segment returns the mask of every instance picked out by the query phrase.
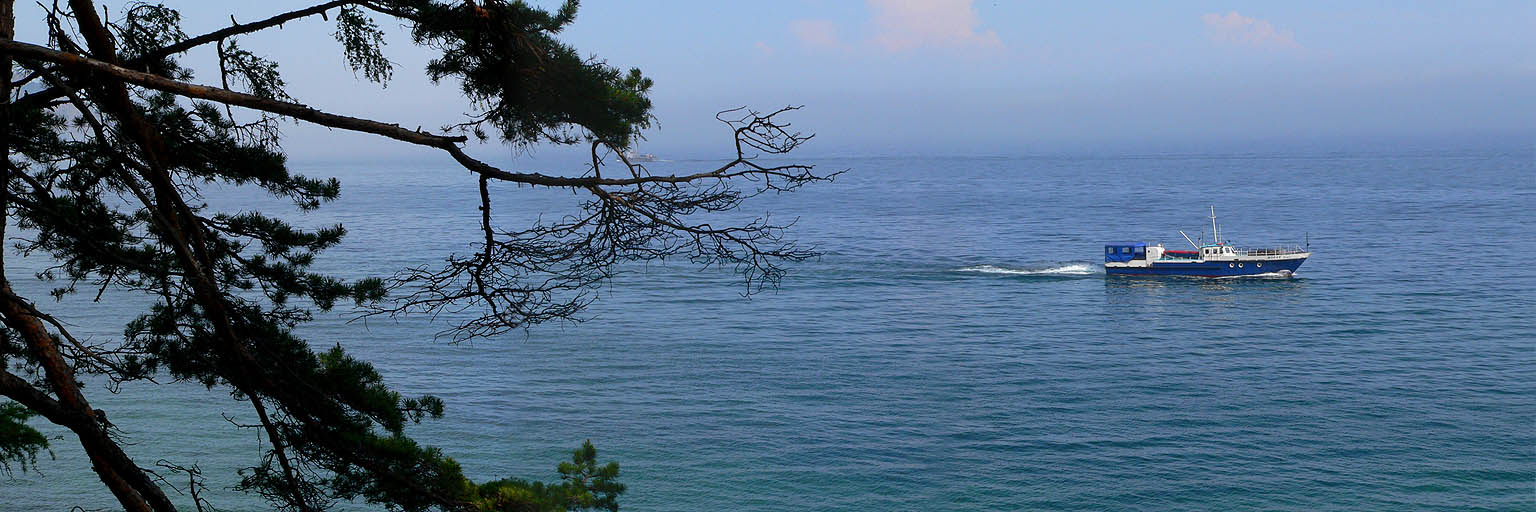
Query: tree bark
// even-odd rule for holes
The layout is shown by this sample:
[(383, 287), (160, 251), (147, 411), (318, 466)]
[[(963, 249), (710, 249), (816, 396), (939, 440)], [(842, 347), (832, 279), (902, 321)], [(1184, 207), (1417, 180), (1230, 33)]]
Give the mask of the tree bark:
[[(0, 241), (4, 240), (8, 221), (10, 170), (9, 159), (10, 155), (11, 109), (12, 83), (13, 75), (12, 71), (13, 63), (10, 55), (0, 55), (0, 103), (0, 142), (0, 154), (6, 159), (0, 167)], [(9, 42), (14, 39), (14, 0), (0, 0), (0, 41)], [(4, 251), (0, 249), (0, 283), (3, 283)]]
[[(110, 437), (76, 386), (73, 373), (60, 354), (54, 341), (37, 317), (31, 314), (12, 291), (4, 270), (3, 251), (0, 251), (0, 311), (7, 326), (20, 334), (42, 365), (48, 382), (63, 402), (57, 401), (20, 378), (0, 368), (0, 393), (43, 415), (52, 422), (68, 428), (77, 435), (100, 479), (128, 511), (149, 512), (155, 510), (144, 496), (119, 473), (118, 467), (126, 466), (143, 475), (115, 442)], [(7, 160), (0, 167), (0, 221), (0, 240), (3, 240), (8, 220), (10, 171), (12, 72), (12, 59), (7, 55), (0, 58), (0, 115), (0, 154)], [(0, 41), (9, 42), (14, 39), (14, 0), (0, 0)], [(165, 510), (175, 510), (161, 494)]]
[(31, 409), (41, 411), (50, 421), (70, 429), (79, 439), (100, 479), (127, 510), (139, 512), (174, 512), (174, 507), (159, 488), (144, 474), (109, 436), (75, 383), (73, 372), (59, 353), (53, 339), (41, 323), (11, 290), (9, 282), (0, 283), (0, 312), (6, 325), (21, 335), (43, 367), (47, 381), (59, 399), (55, 401), (8, 372), (6, 381), (0, 384), (0, 391)]

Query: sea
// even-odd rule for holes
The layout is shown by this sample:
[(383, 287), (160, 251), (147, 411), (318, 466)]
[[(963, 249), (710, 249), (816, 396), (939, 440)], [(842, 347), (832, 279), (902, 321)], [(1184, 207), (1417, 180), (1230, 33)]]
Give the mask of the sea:
[[(457, 459), (471, 478), (557, 480), (556, 465), (587, 439), (621, 468), (622, 509), (647, 511), (1110, 510), (1536, 510), (1536, 153), (1525, 139), (1507, 144), (1422, 144), (1062, 153), (979, 157), (823, 157), (800, 160), (826, 172), (847, 170), (833, 182), (753, 199), (738, 214), (796, 222), (790, 235), (822, 256), (792, 266), (779, 287), (752, 294), (732, 268), (703, 268), (680, 259), (625, 265), (580, 319), (461, 343), (439, 335), (449, 324), (426, 316), (361, 319), (348, 307), (319, 316), (301, 332), (320, 350), (338, 345), (374, 363), (397, 391), (443, 397), (446, 416), (410, 427), (409, 434)], [(317, 267), (349, 278), (380, 276), (472, 251), (478, 220), (475, 180), (444, 162), (294, 166), (306, 175), (342, 179), (342, 199), (311, 213), (298, 213), (257, 191), (211, 188), (203, 199), (219, 209), (280, 211), (302, 226), (346, 225), (347, 241), (321, 256)], [(116, 391), (88, 378), (87, 397), (119, 427), (128, 452), (147, 467), (165, 461), (202, 470), (202, 497), (220, 510), (263, 510), (265, 502), (230, 490), (239, 469), (259, 462), (261, 433), (236, 426), (253, 415), (226, 390), (162, 379), (159, 384), (131, 383)], [(1142, 241), (1187, 248), (1179, 232), (1208, 234), (1213, 205), (1225, 240), (1241, 246), (1308, 244), (1314, 255), (1289, 279), (1125, 278), (1103, 274), (1101, 256), (1105, 242)], [(0, 476), (0, 510), (115, 509), (73, 438), (39, 420), (34, 423), (56, 438), (34, 467)], [(17, 287), (93, 341), (113, 340), (147, 301), (129, 293), (84, 291), (55, 302), (32, 274), (45, 265), (7, 257)], [(567, 191), (500, 185), (492, 187), (497, 223), (510, 229), (577, 211), (583, 196)], [(698, 170), (718, 160), (678, 160), (649, 164), (655, 172)], [(177, 502), (192, 509), (185, 476), (162, 470)], [(366, 504), (340, 503), (339, 510), (370, 510)]]

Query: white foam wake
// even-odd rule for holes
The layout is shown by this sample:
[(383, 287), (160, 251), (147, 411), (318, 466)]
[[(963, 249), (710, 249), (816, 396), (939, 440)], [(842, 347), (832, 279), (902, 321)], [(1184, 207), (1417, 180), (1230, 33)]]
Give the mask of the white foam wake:
[(1216, 277), (1213, 279), (1289, 279), (1294, 277), (1294, 272), (1283, 270), (1281, 271), (1247, 275), (1225, 276)]
[(1094, 265), (1083, 263), (1073, 263), (1054, 267), (1035, 269), (1008, 268), (991, 265), (980, 265), (961, 268), (956, 271), (963, 272), (1012, 275), (1091, 275), (1100, 273), (1099, 269)]

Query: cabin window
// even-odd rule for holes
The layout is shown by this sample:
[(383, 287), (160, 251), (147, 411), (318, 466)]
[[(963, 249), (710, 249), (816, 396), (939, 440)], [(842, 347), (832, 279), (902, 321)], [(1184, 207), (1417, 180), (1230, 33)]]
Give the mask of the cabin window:
[(1121, 249), (1121, 253), (1124, 254), (1130, 254), (1131, 252), (1131, 248), (1129, 247), (1122, 247)]
[(1114, 248), (1110, 247), (1107, 247), (1106, 250), (1106, 254), (1112, 254), (1115, 252)]

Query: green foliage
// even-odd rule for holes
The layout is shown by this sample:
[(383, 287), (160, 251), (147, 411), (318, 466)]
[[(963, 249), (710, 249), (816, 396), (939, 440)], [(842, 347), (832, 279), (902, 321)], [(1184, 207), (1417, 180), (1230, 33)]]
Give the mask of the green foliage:
[[(130, 5), (123, 15), (123, 19), (114, 25), (120, 52), (124, 61), (136, 61), (155, 50), (185, 40), (188, 36), (181, 30), (181, 18), (179, 12), (162, 4), (136, 3)], [(184, 80), (190, 78), (190, 71), (181, 68), (168, 58), (162, 58), (154, 61), (142, 63), (147, 71), (158, 74)]]
[(127, 10), (122, 21), (116, 24), (119, 49), (127, 60), (132, 60), (149, 52), (181, 41), (188, 38), (181, 28), (181, 16), (178, 12), (162, 4), (133, 3)]
[(581, 139), (569, 131), (574, 126), (586, 130), (587, 136), (616, 147), (625, 147), (649, 124), (651, 103), (647, 95), (653, 83), (636, 68), (625, 72), (594, 59), (586, 59), (553, 36), (574, 21), (578, 2), (569, 0), (554, 15), (521, 2), (454, 3), (447, 5), (424, 1), (390, 2), (419, 16), (412, 32), (415, 42), (440, 49), (443, 54), (429, 63), (426, 72), (433, 81), (458, 78), (463, 94), (484, 110), (474, 121), (458, 126), (483, 139), (487, 138), (486, 123), (500, 132), (502, 141), (522, 145), (540, 142), (573, 143)]
[(278, 72), (278, 64), (257, 55), (240, 47), (236, 40), (232, 39), (222, 43), (221, 49), (223, 64), (222, 68), (228, 77), (233, 79), (233, 83), (251, 94), (264, 98), (288, 101), (294, 100), (283, 89), (285, 84)]
[(12, 471), (12, 463), (16, 464), (24, 471), (35, 464), (38, 451), (47, 449), (48, 445), (47, 439), (40, 432), (26, 424), (27, 420), (37, 414), (17, 403), (7, 401), (0, 404), (0, 467), (9, 475)]
[(562, 479), (559, 484), (546, 484), (513, 479), (492, 481), (479, 485), (473, 503), (478, 510), (490, 512), (533, 511), (562, 512), (566, 511), (597, 510), (618, 511), (617, 497), (625, 491), (625, 486), (617, 481), (619, 466), (614, 462), (599, 466), (597, 462), (597, 451), (588, 439), (579, 449), (575, 450), (571, 462), (561, 462), (557, 469)]
[(355, 73), (360, 73), (364, 78), (377, 83), (386, 84), (392, 74), (392, 65), (383, 55), (381, 50), (384, 45), (383, 33), (372, 20), (361, 9), (354, 6), (347, 6), (342, 8), (337, 16), (337, 30), (332, 34), (343, 46), (345, 58)]

